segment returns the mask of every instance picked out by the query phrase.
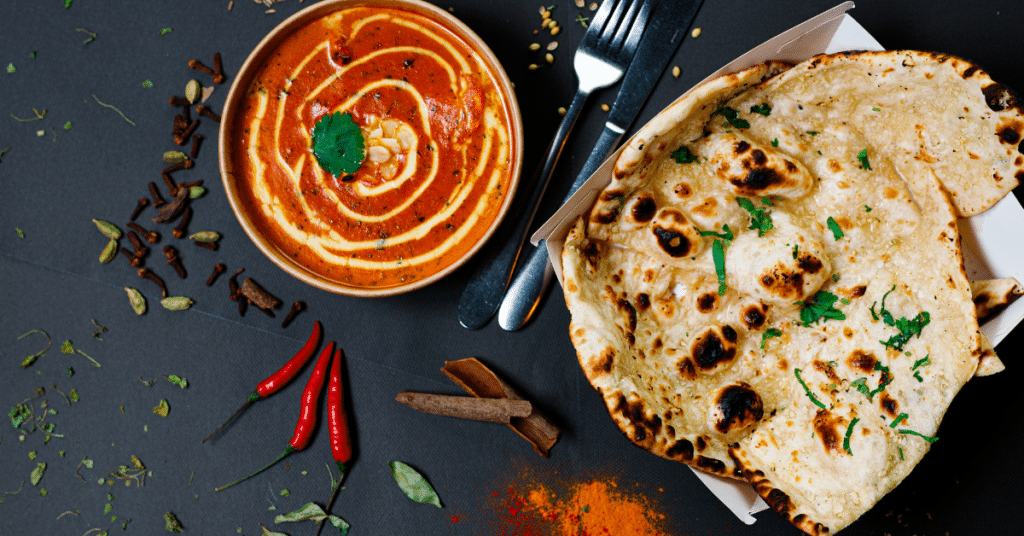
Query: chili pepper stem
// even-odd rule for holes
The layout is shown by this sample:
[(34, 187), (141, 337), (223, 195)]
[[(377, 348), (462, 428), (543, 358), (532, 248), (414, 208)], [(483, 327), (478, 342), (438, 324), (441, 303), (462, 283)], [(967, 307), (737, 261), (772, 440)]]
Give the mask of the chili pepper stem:
[[(331, 495), (325, 506), (324, 513), (329, 513), (331, 507), (337, 495), (337, 493), (342, 487), (341, 485), (344, 479), (346, 468), (345, 463), (338, 461), (336, 464), (339, 471), (339, 478), (333, 487)], [(314, 536), (319, 536), (326, 518), (323, 518), (317, 525)]]
[(215, 491), (221, 491), (242, 482), (263, 472), (285, 458), (292, 453), (298, 451), (293, 446), (289, 445), (279, 457), (269, 464), (249, 475), (243, 478), (222, 487), (215, 488)]
[(248, 397), (246, 401), (221, 425), (208, 436), (202, 440), (202, 444), (206, 442), (219, 432), (239, 414), (245, 409), (253, 403), (262, 399), (262, 398), (257, 391), (253, 391)]

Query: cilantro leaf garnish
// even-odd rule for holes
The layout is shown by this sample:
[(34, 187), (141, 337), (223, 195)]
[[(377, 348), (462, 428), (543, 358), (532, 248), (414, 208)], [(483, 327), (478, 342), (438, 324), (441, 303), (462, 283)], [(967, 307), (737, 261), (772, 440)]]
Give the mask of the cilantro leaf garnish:
[(868, 170), (872, 169), (869, 162), (867, 154), (867, 148), (858, 153), (857, 157), (861, 164), (864, 169)]
[(799, 245), (794, 243), (794, 247), (792, 255), (794, 260), (798, 259), (799, 251)]
[[(880, 311), (876, 316), (874, 309), (875, 303), (871, 307), (871, 313), (874, 320), (882, 319), (885, 324), (896, 328), (901, 332), (891, 337), (886, 341), (879, 341), (885, 346), (902, 351), (906, 343), (915, 335), (919, 337), (924, 327), (930, 323), (930, 314), (926, 311), (919, 312), (914, 318), (909, 320), (905, 317), (896, 320), (885, 307), (885, 299), (895, 288), (895, 284), (891, 289), (883, 295)], [(927, 356), (919, 361), (922, 365), (930, 364)], [(920, 366), (915, 363), (913, 370)]]
[(728, 107), (720, 106), (711, 114), (712, 118), (715, 115), (722, 115), (732, 127), (742, 129), (746, 129), (750, 127), (749, 122), (743, 119), (738, 118), (738, 111)]
[(931, 364), (930, 359), (930, 354), (923, 358), (916, 360), (911, 369), (911, 370), (915, 370), (921, 366), (926, 366)]
[(807, 134), (813, 137), (814, 136), (815, 136), (820, 133), (816, 131), (807, 131)]
[(882, 372), (879, 385), (876, 389), (872, 390), (866, 385), (867, 378), (859, 378), (850, 384), (867, 397), (869, 401), (873, 401), (873, 396), (884, 391), (887, 385), (892, 382), (893, 378), (889, 371), (889, 368), (876, 363), (874, 369)]
[(769, 116), (771, 111), (771, 107), (766, 103), (761, 103), (763, 104), (752, 106), (750, 108), (750, 112), (759, 114), (765, 116)]
[(764, 209), (758, 209), (750, 200), (743, 197), (736, 197), (737, 203), (751, 215), (751, 224), (748, 229), (758, 231), (758, 236), (761, 237), (769, 230), (773, 229), (773, 223), (770, 214)]
[(872, 208), (870, 206), (866, 205), (864, 205), (865, 212), (869, 212), (868, 213), (872, 211)]
[(813, 403), (822, 409), (827, 409), (827, 407), (819, 401), (811, 391), (800, 375), (801, 369), (794, 369), (794, 374), (798, 381), (804, 389), (807, 395)]
[(897, 433), (904, 434), (914, 435), (922, 438), (929, 443), (934, 443), (940, 438), (927, 436), (912, 430), (902, 429), (897, 431), (899, 432)]
[(896, 426), (905, 419), (910, 416), (906, 413), (900, 413), (893, 421), (890, 425), (890, 429), (891, 428), (895, 429)]
[(768, 328), (762, 335), (761, 343), (760, 348), (763, 349), (768, 338), (782, 337), (782, 331), (777, 328)]
[(723, 224), (723, 232), (721, 233), (713, 231), (698, 231), (701, 237), (708, 236), (713, 236), (724, 239), (726, 241), (726, 245), (728, 245), (728, 242), (734, 239), (734, 235), (730, 228), (729, 228), (728, 224)]
[(719, 285), (718, 291), (718, 295), (723, 296), (727, 288), (725, 281), (726, 277), (725, 267), (724, 250), (721, 240), (715, 240), (712, 247), (712, 254), (714, 262)]
[(670, 154), (677, 164), (685, 164), (697, 162), (699, 157), (693, 153), (685, 146), (680, 146), (680, 148)]
[(352, 120), (352, 114), (335, 112), (324, 116), (314, 124), (312, 135), (313, 151), (319, 164), (323, 170), (334, 176), (340, 176), (354, 173), (359, 169), (365, 156), (363, 136), (360, 127)]
[(827, 224), (829, 228), (832, 232), (836, 241), (840, 240), (844, 235), (843, 231), (836, 221), (830, 216), (827, 220)]
[(838, 300), (839, 297), (827, 291), (818, 291), (810, 300), (803, 302), (797, 302), (802, 306), (800, 311), (801, 317), (801, 321), (804, 327), (809, 327), (823, 318), (826, 319), (844, 320), (846, 317), (843, 312), (833, 307), (834, 303)]
[(850, 440), (854, 426), (856, 425), (860, 418), (854, 418), (850, 423), (846, 432), (843, 444), (843, 447), (847, 454), (853, 455), (850, 446)]
[(779, 143), (778, 138), (776, 138), (772, 140), (771, 145), (774, 147), (778, 147)]

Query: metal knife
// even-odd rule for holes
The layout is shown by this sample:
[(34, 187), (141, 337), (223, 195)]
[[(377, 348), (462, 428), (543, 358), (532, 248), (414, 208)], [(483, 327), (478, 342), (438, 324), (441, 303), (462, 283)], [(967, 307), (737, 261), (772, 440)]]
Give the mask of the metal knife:
[[(566, 201), (574, 194), (615, 148), (633, 121), (687, 32), (703, 0), (689, 0), (683, 1), (661, 0), (651, 17), (636, 54), (626, 73), (604, 128), (595, 147), (566, 196)], [(499, 324), (504, 330), (515, 331), (522, 327), (536, 309), (554, 274), (548, 259), (546, 244), (540, 243), (533, 251), (522, 270), (516, 275), (502, 302), (498, 314)]]

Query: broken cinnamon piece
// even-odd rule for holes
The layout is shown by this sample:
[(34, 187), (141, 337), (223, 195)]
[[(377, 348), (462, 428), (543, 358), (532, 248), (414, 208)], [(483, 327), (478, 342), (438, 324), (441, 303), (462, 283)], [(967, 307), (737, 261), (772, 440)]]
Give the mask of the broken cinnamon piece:
[(532, 404), (525, 400), (515, 400), (503, 398), (482, 398), (459, 396), (452, 396), (402, 391), (395, 397), (397, 401), (421, 412), (443, 416), (480, 421), (509, 424), (512, 417), (527, 417), (532, 411)]
[[(481, 398), (524, 400), (519, 394), (476, 358), (468, 358), (456, 361), (447, 361), (441, 370), (453, 381), (473, 396)], [(560, 431), (534, 406), (530, 415), (524, 418), (512, 417), (508, 426), (532, 444), (537, 453), (546, 458), (550, 450), (557, 441)]]
[(251, 279), (248, 278), (244, 280), (239, 292), (246, 297), (255, 305), (262, 310), (267, 311), (271, 311), (281, 305), (282, 302), (260, 286)]

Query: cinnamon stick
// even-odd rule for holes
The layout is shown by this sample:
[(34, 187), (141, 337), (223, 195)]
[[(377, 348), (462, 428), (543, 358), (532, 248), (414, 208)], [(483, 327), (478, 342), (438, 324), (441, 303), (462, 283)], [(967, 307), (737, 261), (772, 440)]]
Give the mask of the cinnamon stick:
[[(469, 358), (456, 361), (447, 361), (441, 370), (453, 381), (473, 396), (480, 398), (524, 400), (520, 395), (476, 358)], [(536, 452), (546, 458), (550, 450), (557, 441), (560, 430), (535, 408), (531, 412), (526, 418), (514, 417), (510, 419), (509, 427), (532, 444)]]
[(264, 289), (251, 279), (248, 278), (244, 280), (239, 291), (241, 295), (245, 296), (255, 305), (262, 310), (267, 311), (271, 311), (281, 305), (281, 301)]
[(532, 413), (532, 404), (528, 401), (503, 398), (481, 398), (458, 396), (451, 396), (403, 391), (396, 396), (396, 401), (422, 412), (436, 415), (488, 422), (510, 424), (512, 417), (524, 418)]

